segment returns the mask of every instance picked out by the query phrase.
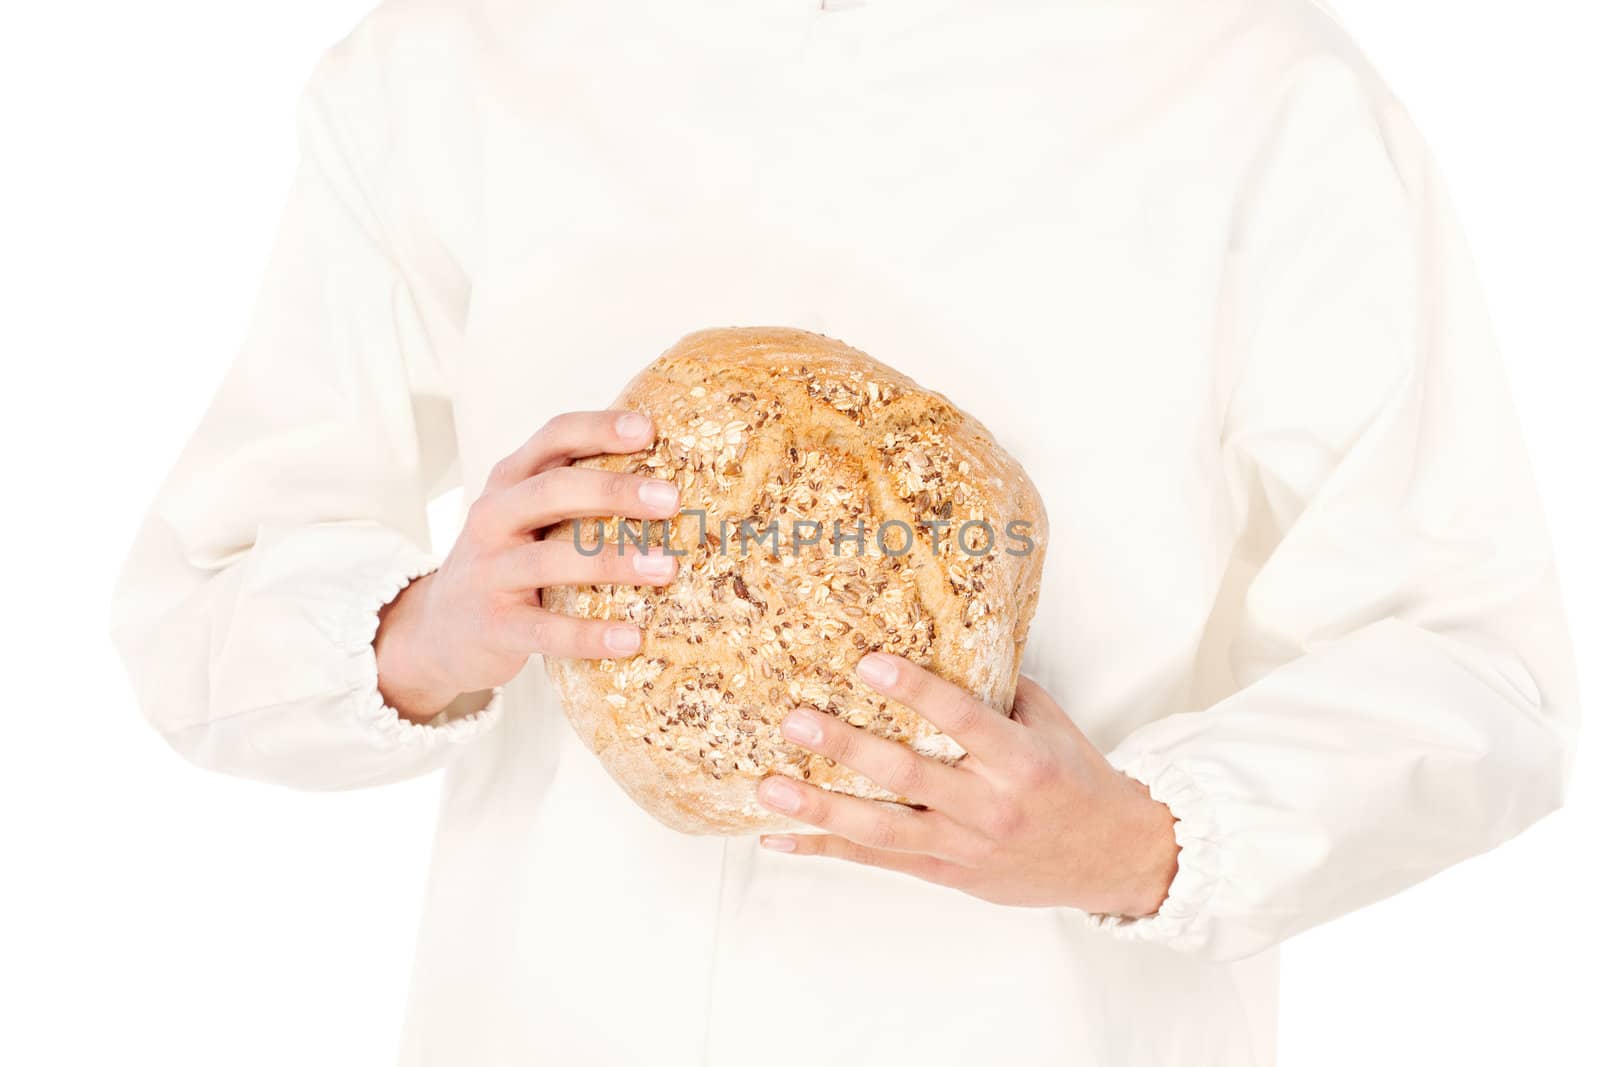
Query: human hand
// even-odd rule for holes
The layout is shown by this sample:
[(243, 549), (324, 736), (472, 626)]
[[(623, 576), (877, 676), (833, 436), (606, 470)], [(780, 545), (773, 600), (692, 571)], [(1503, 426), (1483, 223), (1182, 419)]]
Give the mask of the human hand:
[(565, 413), (551, 420), (520, 448), (494, 465), (481, 495), (471, 504), (462, 533), (437, 571), (409, 584), (382, 613), (375, 641), (380, 693), (402, 716), (415, 722), (433, 717), (459, 695), (505, 684), (537, 653), (574, 658), (603, 658), (632, 655), (640, 646), (639, 628), (627, 623), (579, 619), (549, 611), (540, 605), (540, 589), (561, 584), (664, 585), (676, 574), (676, 560), (658, 549), (583, 555), (571, 541), (540, 540), (543, 529), (564, 520), (603, 516), (664, 520), (678, 511), (678, 489), (669, 481), (569, 466), (576, 457), (640, 451), (652, 442), (655, 428), (647, 417), (627, 411)]
[(791, 742), (835, 760), (928, 810), (836, 794), (784, 775), (770, 775), (757, 792), (766, 807), (823, 829), (825, 834), (764, 834), (760, 843), (774, 851), (828, 856), (900, 871), (998, 903), (1027, 906), (1069, 906), (1093, 912), (1142, 917), (1157, 911), (1177, 870), (1177, 850), (1172, 813), (1136, 781), (1115, 770), (1044, 690), (1027, 678), (1020, 679), (1012, 718), (1008, 719), (957, 686), (897, 656), (875, 652), (861, 659), (856, 671), (873, 689), (914, 709), (966, 748), (967, 756), (951, 766), (821, 712), (798, 708), (782, 721), (783, 734)]

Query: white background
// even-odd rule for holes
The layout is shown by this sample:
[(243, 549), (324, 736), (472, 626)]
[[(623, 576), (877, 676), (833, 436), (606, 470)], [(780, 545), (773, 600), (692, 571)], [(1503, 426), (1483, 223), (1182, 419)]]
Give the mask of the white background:
[[(139, 720), (105, 635), (109, 585), (138, 518), (238, 345), (293, 164), (292, 104), (316, 55), (365, 13), (367, 0), (279, 0), (271, 4), (125, 2), (16, 5), (0, 35), (0, 351), (5, 373), (0, 408), (9, 508), (3, 522), (5, 701), (0, 738), (6, 820), (0, 877), (0, 1063), (104, 1064), (148, 1057), (169, 1064), (380, 1064), (390, 1061), (402, 1011), (436, 784), (429, 780), (365, 793), (303, 795), (190, 770)], [(1593, 56), (1600, 16), (1572, 0), (1488, 4), (1439, 0), (1344, 0), (1336, 6), (1408, 104), (1443, 161), (1480, 261), (1559, 552), (1586, 695), (1600, 693), (1595, 430), (1600, 169), (1594, 131), (1600, 87)], [(1590, 742), (1568, 806), (1513, 843), (1392, 900), (1298, 938), (1286, 949), (1281, 1043), (1283, 1064), (1600, 1064), (1596, 1019), (1600, 804)]]

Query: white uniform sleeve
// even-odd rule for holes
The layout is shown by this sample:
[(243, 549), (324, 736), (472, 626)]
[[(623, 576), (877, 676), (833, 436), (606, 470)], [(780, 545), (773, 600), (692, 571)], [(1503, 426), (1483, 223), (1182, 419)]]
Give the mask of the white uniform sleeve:
[(112, 628), (144, 714), (180, 753), (208, 769), (310, 789), (347, 788), (399, 779), (434, 769), (492, 724), (500, 710), (499, 693), (468, 694), (428, 725), (405, 722), (379, 696), (372, 643), (380, 608), (438, 562), (428, 553), (426, 503), (455, 479), (454, 431), (439, 357), (459, 336), (465, 289), (443, 259), (403, 255), (400, 248), (420, 246), (380, 180), (391, 139), (379, 98), (381, 82), (359, 37), (327, 51), (303, 90), (297, 112), (300, 158), (245, 343), (143, 523), (115, 592)]
[(1216, 655), (1232, 678), (1198, 708), (1139, 727), (1111, 752), (1112, 763), (1146, 784), (1178, 817), (1179, 872), (1158, 914), (1137, 920), (1092, 915), (1096, 927), (1225, 960), (1254, 954), (1299, 931), (1389, 895), (1507, 839), (1561, 804), (1569, 774), (1578, 710), (1572, 650), (1540, 502), (1469, 254), (1431, 155), (1398, 104), (1331, 62), (1304, 70), (1241, 198), (1225, 346), (1235, 359), (1220, 443), (1242, 535), (1213, 625), (1223, 634)]

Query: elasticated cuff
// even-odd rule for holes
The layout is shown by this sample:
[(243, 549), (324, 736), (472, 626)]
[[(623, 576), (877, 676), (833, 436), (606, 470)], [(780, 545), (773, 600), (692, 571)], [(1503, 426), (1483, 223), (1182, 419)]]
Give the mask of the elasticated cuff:
[(378, 629), (380, 612), (412, 582), (438, 570), (439, 558), (419, 553), (371, 577), (367, 588), (354, 598), (355, 612), (344, 630), (342, 644), (353, 661), (359, 681), (351, 696), (357, 718), (385, 745), (447, 745), (467, 742), (491, 728), (500, 716), (503, 702), (503, 687), (496, 687), (484, 694), (466, 694), (428, 722), (420, 723), (403, 718), (396, 709), (386, 703), (379, 690), (374, 640)]
[(1157, 756), (1143, 755), (1121, 758), (1114, 752), (1107, 758), (1118, 770), (1148, 787), (1151, 797), (1165, 804), (1175, 817), (1175, 837), (1179, 848), (1178, 869), (1164, 901), (1155, 914), (1137, 918), (1105, 914), (1087, 914), (1089, 925), (1128, 940), (1160, 943), (1176, 949), (1194, 949), (1203, 941), (1209, 899), (1220, 880), (1219, 847), (1214, 835), (1215, 823), (1210, 798), (1182, 768)]

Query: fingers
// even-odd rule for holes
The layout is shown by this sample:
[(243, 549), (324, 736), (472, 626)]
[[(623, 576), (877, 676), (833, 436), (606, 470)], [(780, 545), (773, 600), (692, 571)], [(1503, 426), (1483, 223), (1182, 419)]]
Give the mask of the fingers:
[(493, 562), (497, 588), (515, 591), (527, 591), (561, 585), (612, 585), (657, 586), (670, 583), (676, 574), (677, 559), (656, 548), (646, 553), (630, 546), (620, 552), (617, 543), (605, 543), (586, 552), (570, 539), (523, 541), (507, 550)]
[(556, 416), (537, 431), (514, 452), (495, 464), (487, 480), (486, 489), (503, 489), (576, 458), (605, 454), (626, 454), (646, 448), (654, 438), (654, 428), (650, 418), (635, 412), (612, 411), (570, 412)]
[(979, 843), (972, 834), (939, 813), (831, 792), (780, 774), (772, 774), (758, 785), (757, 798), (768, 808), (833, 833), (873, 850), (916, 853), (954, 860), (976, 849)]
[(476, 513), (468, 518), (499, 534), (537, 530), (566, 519), (613, 515), (641, 519), (665, 519), (677, 514), (678, 488), (669, 482), (636, 475), (572, 467), (556, 467), (500, 490), (485, 493), (472, 506)]
[(779, 834), (761, 836), (760, 844), (771, 851), (803, 855), (824, 856), (905, 873), (931, 882), (957, 887), (968, 873), (964, 868), (932, 856), (874, 849), (842, 837), (829, 834)]
[(580, 619), (529, 605), (504, 620), (500, 627), (502, 641), (517, 652), (525, 655), (540, 654), (561, 658), (584, 659), (603, 659), (634, 655), (641, 645), (641, 632), (631, 624), (602, 620)]
[(788, 713), (780, 728), (789, 741), (827, 757), (861, 774), (895, 794), (931, 808), (960, 817), (958, 813), (978, 803), (977, 782), (965, 772), (915, 752), (909, 745), (887, 740), (813, 708), (803, 707)]
[(877, 691), (910, 707), (958, 742), (969, 753), (981, 762), (1002, 762), (1012, 751), (1025, 743), (1027, 732), (1022, 726), (986, 705), (963, 689), (900, 657), (880, 652), (867, 655), (857, 665), (857, 674)]

